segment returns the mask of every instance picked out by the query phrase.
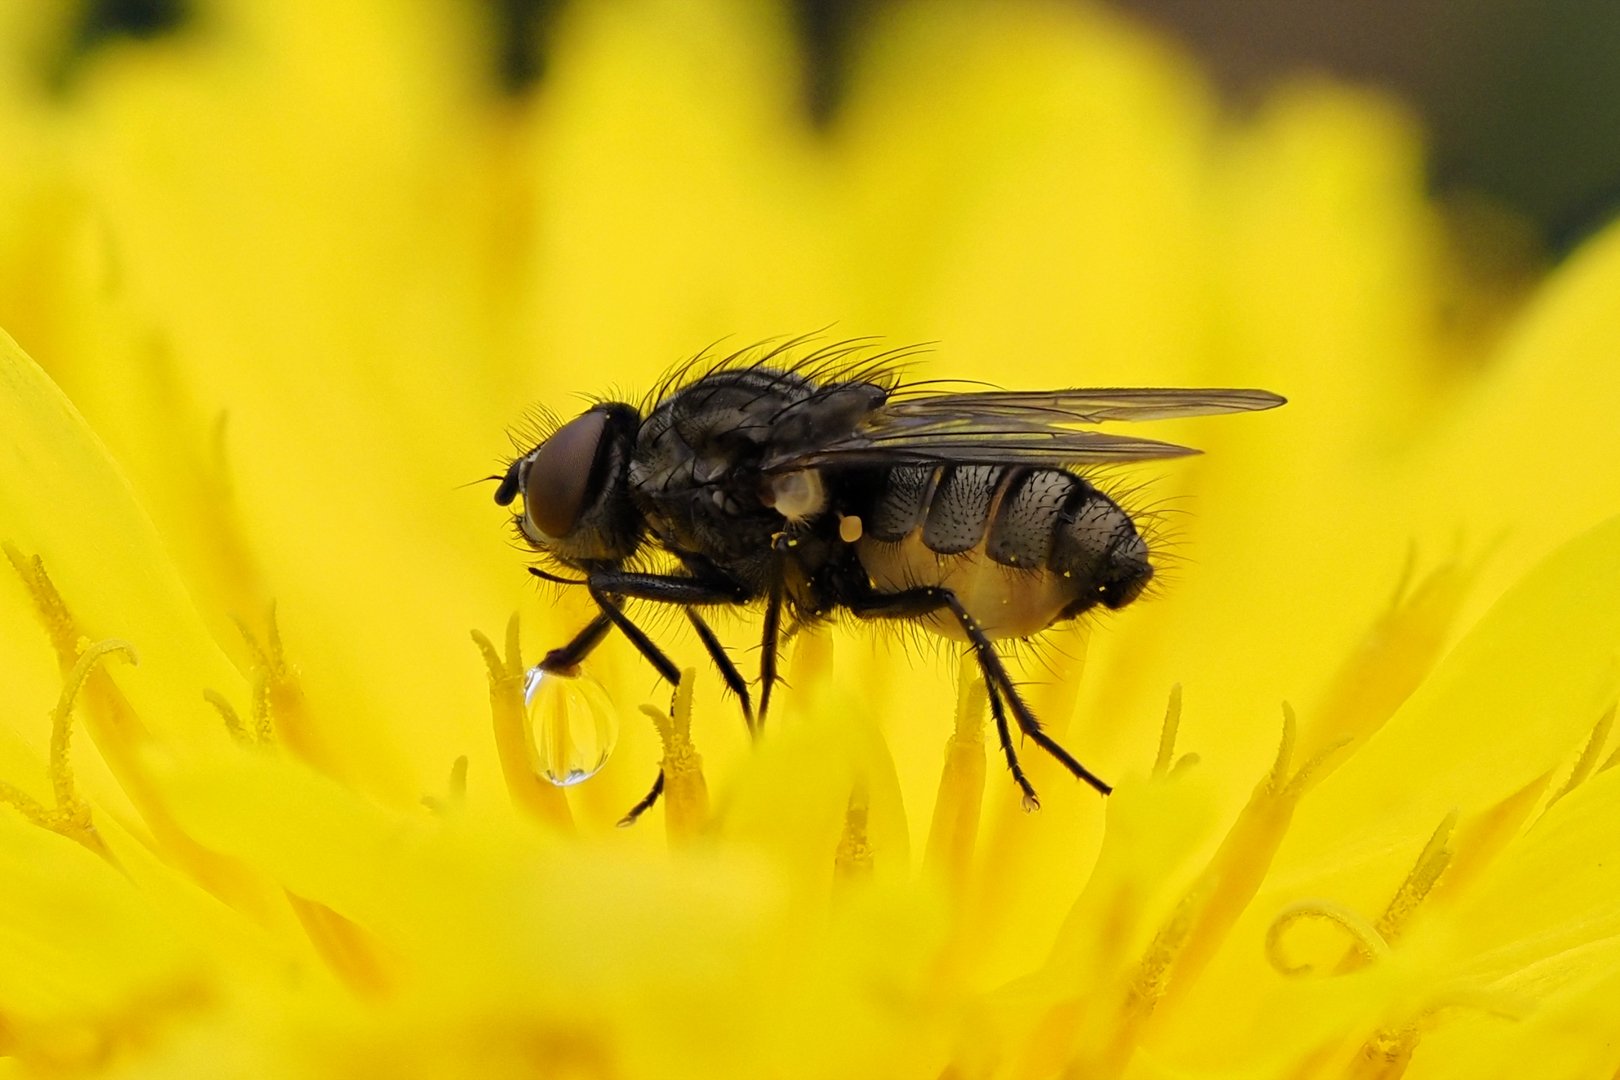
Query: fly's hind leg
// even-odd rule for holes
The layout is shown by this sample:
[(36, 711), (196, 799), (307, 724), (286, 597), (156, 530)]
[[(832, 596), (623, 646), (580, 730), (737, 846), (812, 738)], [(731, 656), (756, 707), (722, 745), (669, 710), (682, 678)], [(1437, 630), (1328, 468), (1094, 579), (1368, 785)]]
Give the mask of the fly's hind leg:
[(1015, 782), (1022, 792), (1024, 810), (1029, 811), (1039, 810), (1040, 802), (1033, 786), (1027, 778), (1018, 760), (1010, 735), (1005, 708), (1000, 691), (988, 676), (984, 676), (988, 701), (1006, 763)]
[(1084, 766), (1046, 733), (1018, 692), (991, 640), (950, 589), (936, 586), (920, 586), (890, 594), (874, 593), (847, 601), (847, 605), (855, 614), (870, 617), (904, 618), (933, 613), (942, 608), (950, 609), (974, 649), (984, 677), (991, 707), (1009, 766), (1024, 795), (1027, 809), (1035, 809), (1040, 803), (1018, 763), (1011, 742), (1003, 705), (1010, 710), (1022, 733), (1055, 758), (1075, 776), (1103, 794), (1109, 794), (1112, 788)]

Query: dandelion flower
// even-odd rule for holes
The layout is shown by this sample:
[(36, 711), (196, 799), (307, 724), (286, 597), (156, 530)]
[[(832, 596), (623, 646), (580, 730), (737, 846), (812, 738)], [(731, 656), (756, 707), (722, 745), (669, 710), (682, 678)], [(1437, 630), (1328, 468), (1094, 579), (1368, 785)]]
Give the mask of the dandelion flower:
[[(1620, 233), (1606, 232), (1522, 296), (1469, 277), (1422, 192), (1417, 136), (1389, 104), (1325, 84), (1289, 87), (1242, 124), (1222, 117), (1187, 59), (1133, 26), (1065, 5), (902, 4), (874, 32), (831, 130), (812, 136), (794, 121), (788, 40), (765, 6), (734, 3), (576, 5), (558, 27), (545, 89), (524, 105), (480, 96), (478, 33), (444, 7), (363, 2), (315, 12), (218, 0), (181, 33), (89, 57), (61, 96), (0, 94), (0, 142), (18, 167), (0, 181), (0, 394), (0, 657), (0, 1049), (16, 1076), (1570, 1076), (1613, 1074), (1620, 811), (1613, 728), (1620, 621), (1620, 384), (1608, 373), (1619, 336)], [(1058, 634), (1025, 667), (1032, 704), (1062, 741), (1118, 787), (1106, 800), (1026, 751), (1044, 808), (1029, 815), (1001, 767), (975, 679), (858, 633), (804, 634), (765, 736), (753, 744), (711, 669), (696, 665), (673, 701), (624, 641), (604, 643), (581, 682), (526, 702), (528, 668), (589, 616), (580, 599), (532, 591), (477, 478), (529, 397), (568, 413), (571, 393), (644, 388), (672, 361), (727, 333), (751, 339), (831, 324), (939, 345), (927, 373), (1020, 385), (1256, 385), (1289, 395), (1285, 411), (1188, 431), (1209, 456), (1111, 482), (1169, 542), (1168, 587), (1104, 623)], [(52, 6), (23, 4), (1, 16), (9, 43), (64, 33)], [(544, 777), (559, 760), (597, 761), (614, 728), (618, 745), (595, 776), (563, 788)], [(663, 764), (663, 802), (629, 830), (614, 825)], [(698, 665), (697, 644), (656, 623), (679, 662)], [(22, 87), (23, 49), (5, 45), (0, 80)]]

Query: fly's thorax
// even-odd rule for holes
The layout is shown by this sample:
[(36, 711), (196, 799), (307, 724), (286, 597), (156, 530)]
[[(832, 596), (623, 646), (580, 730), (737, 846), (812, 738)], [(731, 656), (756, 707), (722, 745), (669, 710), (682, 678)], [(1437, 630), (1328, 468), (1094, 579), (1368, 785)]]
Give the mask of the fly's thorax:
[(603, 403), (567, 422), (511, 465), (495, 497), (502, 506), (521, 498), (521, 511), (514, 516), (519, 532), (531, 546), (568, 564), (604, 560), (618, 561), (629, 557), (640, 543), (640, 522), (630, 495), (629, 465), (640, 417), (632, 406), (620, 403)]
[[(972, 465), (929, 465), (892, 468), (871, 485), (861, 510), (866, 530), (858, 545), (859, 557), (875, 588), (884, 593), (924, 585), (950, 588), (991, 637), (1025, 637), (1097, 605), (1119, 608), (1138, 596), (1152, 575), (1147, 548), (1128, 513), (1084, 479), (1061, 470)], [(962, 636), (953, 619), (936, 617), (927, 624), (948, 636)]]
[(766, 467), (766, 457), (814, 448), (847, 431), (885, 392), (869, 384), (817, 384), (794, 372), (756, 367), (710, 374), (668, 395), (651, 410), (637, 437), (629, 473), (631, 493), (652, 535), (678, 553), (697, 555), (728, 565), (768, 556), (776, 537), (784, 532), (818, 527), (831, 504), (829, 481), (814, 467), (775, 471)]

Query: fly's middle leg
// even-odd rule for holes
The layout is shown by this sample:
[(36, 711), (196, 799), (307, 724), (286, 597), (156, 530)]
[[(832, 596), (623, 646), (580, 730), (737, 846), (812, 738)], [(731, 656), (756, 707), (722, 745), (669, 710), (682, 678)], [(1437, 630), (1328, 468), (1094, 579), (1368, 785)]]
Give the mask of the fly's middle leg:
[[(613, 598), (590, 585), (591, 594), (605, 616), (629, 639), (634, 646), (671, 686), (678, 688), (681, 676), (679, 670), (667, 656), (622, 610)], [(617, 824), (621, 827), (632, 825), (643, 813), (654, 805), (662, 793), (665, 781), (664, 770), (660, 768), (648, 794), (636, 803)]]
[[(622, 610), (618, 599), (628, 597), (682, 605), (727, 685), (738, 693), (752, 730), (751, 708), (745, 682), (707, 623), (691, 608), (692, 604), (738, 602), (743, 599), (731, 582), (678, 576), (642, 574), (614, 571), (594, 571), (587, 577), (587, 589), (606, 619), (621, 632), (672, 687), (680, 686), (681, 672), (667, 656)], [(661, 768), (648, 793), (617, 823), (622, 827), (632, 824), (659, 800), (666, 780)], [(574, 641), (580, 642), (587, 634), (582, 632)], [(587, 632), (597, 625), (594, 620)]]
[[(685, 613), (728, 689), (738, 697), (746, 724), (751, 732), (757, 734), (759, 723), (754, 712), (747, 682), (712, 629), (695, 608), (687, 607)], [(762, 701), (759, 719), (762, 720), (766, 702)]]
[(774, 686), (778, 679), (778, 667), (781, 627), (781, 617), (784, 600), (782, 588), (778, 584), (768, 595), (763, 622), (760, 665), (760, 704), (755, 731), (756, 735), (763, 726)]

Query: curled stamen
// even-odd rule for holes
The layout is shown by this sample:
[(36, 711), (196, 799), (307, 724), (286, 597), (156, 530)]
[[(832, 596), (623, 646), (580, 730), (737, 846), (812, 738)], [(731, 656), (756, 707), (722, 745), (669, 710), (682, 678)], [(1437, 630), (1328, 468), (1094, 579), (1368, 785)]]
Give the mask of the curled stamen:
[(235, 741), (244, 744), (252, 744), (257, 741), (253, 732), (249, 730), (231, 703), (220, 693), (211, 689), (204, 689), (203, 698), (220, 713), (227, 731)]
[(115, 654), (122, 655), (131, 665), (139, 662), (134, 646), (127, 642), (109, 639), (85, 648), (67, 676), (52, 714), (48, 770), (55, 806), (49, 808), (10, 784), (0, 784), (0, 802), (13, 806), (31, 823), (74, 840), (102, 855), (107, 853), (94, 830), (89, 806), (78, 796), (70, 758), (70, 748), (74, 706), (84, 685), (96, 667), (105, 659)]
[(1402, 1022), (1383, 1026), (1372, 1034), (1360, 1047), (1360, 1057), (1375, 1067), (1379, 1076), (1396, 1077), (1402, 1075), (1426, 1032), (1434, 1026), (1438, 1015), (1448, 1011), (1468, 1011), (1516, 1022), (1523, 1020), (1534, 1009), (1531, 1003), (1492, 988), (1457, 986), (1441, 991), (1431, 998), (1428, 1004)]
[(73, 706), (84, 684), (96, 666), (105, 658), (114, 654), (122, 655), (131, 665), (138, 664), (138, 656), (133, 644), (115, 639), (108, 639), (86, 648), (75, 664), (64, 685), (52, 717), (52, 733), (50, 755), (50, 768), (54, 791), (60, 807), (73, 800), (72, 775), (68, 758)]
[(1328, 900), (1310, 900), (1291, 905), (1278, 914), (1267, 930), (1265, 948), (1267, 960), (1279, 973), (1295, 977), (1307, 975), (1314, 970), (1314, 965), (1307, 963), (1292, 964), (1285, 959), (1282, 952), (1282, 937), (1295, 923), (1308, 919), (1326, 921), (1344, 930), (1351, 940), (1352, 945), (1365, 961), (1377, 960), (1389, 955), (1389, 946), (1376, 927), (1350, 908)]

